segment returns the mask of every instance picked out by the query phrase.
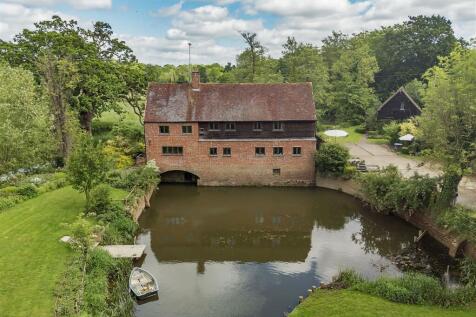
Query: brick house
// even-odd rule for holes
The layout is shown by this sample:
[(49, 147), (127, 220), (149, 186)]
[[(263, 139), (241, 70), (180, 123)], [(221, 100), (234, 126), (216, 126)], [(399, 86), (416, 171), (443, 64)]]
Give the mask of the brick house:
[(276, 185), (308, 186), (314, 184), (315, 171), (314, 162), (314, 154), (316, 149), (315, 126), (315, 108), (313, 100), (311, 83), (255, 84), (218, 84), (200, 83), (200, 76), (198, 72), (192, 72), (192, 83), (172, 84), (151, 83), (148, 90), (145, 114), (145, 139), (147, 160), (154, 160), (161, 171), (162, 181), (187, 182), (191, 181), (203, 186)]

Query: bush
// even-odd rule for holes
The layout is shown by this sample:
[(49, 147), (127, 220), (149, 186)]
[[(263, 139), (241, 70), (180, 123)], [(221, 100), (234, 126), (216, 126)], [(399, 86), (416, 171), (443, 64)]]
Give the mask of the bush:
[(98, 215), (106, 212), (111, 209), (113, 204), (111, 196), (111, 187), (108, 185), (102, 184), (95, 187), (91, 192), (90, 203), (88, 213), (95, 213)]
[(11, 196), (1, 197), (0, 198), (0, 211), (14, 206), (19, 203), (25, 200), (25, 198), (21, 196), (17, 195), (9, 195)]
[(28, 199), (35, 197), (39, 194), (38, 189), (35, 185), (31, 184), (25, 184), (27, 185), (22, 185), (22, 186), (18, 188), (18, 194)]
[(350, 156), (348, 150), (343, 146), (336, 143), (323, 143), (320, 147), (315, 156), (316, 167), (321, 174), (324, 175), (340, 176), (344, 173), (344, 169)]
[(96, 119), (92, 121), (92, 130), (93, 134), (100, 133), (108, 132), (112, 131), (112, 130), (114, 126), (114, 122), (104, 121), (98, 120)]
[(467, 285), (465, 286), (472, 287), (476, 287), (476, 260), (474, 260), (468, 257), (466, 257), (461, 261), (460, 265), (461, 275), (461, 281)]
[(400, 126), (397, 122), (391, 121), (382, 127), (384, 136), (388, 139), (390, 144), (393, 144), (397, 142), (399, 137), (400, 130)]
[(358, 180), (361, 185), (361, 191), (372, 207), (376, 211), (384, 213), (392, 212), (408, 215), (418, 211), (422, 211), (428, 208), (431, 204), (437, 192), (437, 179), (426, 176), (421, 176), (417, 174), (407, 179), (403, 178), (395, 166), (391, 165), (378, 172), (373, 172), (359, 175)]
[(455, 306), (460, 306), (465, 305), (473, 301), (476, 297), (476, 290), (468, 287), (463, 287), (452, 290), (446, 288), (435, 278), (418, 273), (408, 273), (398, 278), (393, 278), (383, 277), (376, 280), (356, 284), (352, 288), (359, 291), (372, 295), (381, 297), (395, 302), (407, 304), (430, 305), (437, 305), (446, 307)]
[(140, 124), (133, 122), (125, 122), (124, 121), (116, 123), (112, 129), (112, 134), (115, 136), (122, 137), (127, 139), (131, 141), (142, 142), (144, 138), (144, 129)]
[(367, 130), (366, 129), (366, 128), (362, 126), (358, 126), (353, 130), (357, 133), (361, 134), (365, 134)]
[(455, 233), (464, 237), (473, 242), (476, 242), (476, 218), (474, 217), (475, 211), (460, 206), (448, 209), (439, 215), (437, 220), (438, 224)]
[(333, 280), (333, 286), (337, 288), (349, 288), (364, 282), (364, 280), (360, 274), (353, 270), (346, 270), (339, 272), (339, 273)]

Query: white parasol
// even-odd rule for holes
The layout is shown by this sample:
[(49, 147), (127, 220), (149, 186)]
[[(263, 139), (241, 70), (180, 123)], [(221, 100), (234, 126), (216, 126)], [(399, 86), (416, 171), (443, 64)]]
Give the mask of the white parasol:
[(348, 133), (346, 131), (342, 130), (326, 130), (324, 133), (325, 135), (333, 137), (344, 137), (348, 135)]
[(407, 134), (405, 135), (400, 137), (399, 140), (402, 141), (412, 141), (414, 138), (415, 137), (411, 134)]

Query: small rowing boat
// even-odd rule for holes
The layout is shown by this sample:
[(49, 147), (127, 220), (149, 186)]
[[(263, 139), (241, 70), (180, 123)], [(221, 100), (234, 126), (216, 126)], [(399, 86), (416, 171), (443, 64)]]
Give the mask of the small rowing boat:
[(130, 275), (129, 282), (129, 289), (133, 292), (137, 299), (141, 300), (153, 296), (158, 295), (158, 291), (159, 289), (158, 284), (156, 280), (153, 275), (141, 268), (135, 267), (132, 271)]

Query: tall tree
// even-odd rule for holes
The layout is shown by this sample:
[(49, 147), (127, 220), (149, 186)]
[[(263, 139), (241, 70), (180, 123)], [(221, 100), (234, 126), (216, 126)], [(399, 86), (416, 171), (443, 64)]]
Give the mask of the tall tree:
[[(4, 57), (13, 65), (21, 65), (31, 70), (40, 80), (45, 80), (45, 71), (38, 64), (41, 56), (51, 56), (47, 59), (51, 64), (56, 62), (61, 63), (66, 60), (74, 64), (77, 74), (77, 78), (73, 87), (60, 87), (67, 90), (63, 95), (68, 97), (67, 102), (78, 114), (82, 128), (91, 132), (91, 122), (94, 116), (99, 115), (103, 112), (117, 107), (118, 97), (123, 85), (117, 72), (116, 63), (129, 62), (136, 60), (131, 50), (124, 42), (113, 37), (112, 29), (107, 23), (99, 22), (95, 23), (92, 30), (87, 30), (79, 27), (77, 22), (73, 20), (66, 21), (57, 16), (53, 16), (52, 19), (35, 23), (35, 28), (31, 30), (26, 29), (16, 36), (13, 42), (3, 46)], [(50, 71), (47, 73), (55, 75), (55, 72)], [(57, 66), (51, 65), (52, 69)]]
[(250, 66), (249, 82), (254, 82), (255, 75), (256, 73), (257, 63), (259, 63), (261, 58), (263, 58), (265, 53), (265, 49), (257, 39), (257, 34), (248, 32), (240, 32), (241, 35), (248, 47), (240, 56), (238, 59), (241, 64), (245, 64), (249, 61)]
[(381, 99), (384, 99), (397, 89), (415, 78), (419, 79), (427, 69), (437, 64), (439, 56), (447, 56), (452, 50), (458, 41), (456, 38), (450, 21), (442, 16), (435, 15), (431, 16), (418, 16), (410, 17), (408, 21), (389, 27), (385, 27), (380, 30), (375, 31), (377, 35), (371, 45), (376, 55), (380, 69), (376, 75), (375, 88)]
[(40, 95), (41, 90), (37, 85), (31, 72), (20, 68), (13, 68), (0, 62), (0, 174), (15, 170), (21, 167), (26, 168), (45, 163), (49, 161), (54, 147), (54, 138), (51, 129), (51, 119), (48, 109), (47, 100)]
[(109, 163), (103, 151), (101, 144), (97, 143), (89, 134), (82, 133), (80, 134), (71, 154), (68, 159), (67, 168), (68, 176), (73, 187), (81, 192), (84, 192), (86, 197), (86, 210), (89, 210), (90, 204), (90, 195), (93, 188), (103, 182), (109, 167)]
[(368, 44), (357, 38), (351, 41), (348, 48), (341, 53), (338, 59), (333, 65), (330, 74), (331, 89), (328, 98), (329, 106), (326, 114), (327, 118), (343, 122), (362, 123), (366, 118), (378, 104), (378, 100), (371, 85), (374, 81), (374, 76), (378, 69), (377, 59), (372, 54)]
[(291, 36), (283, 46), (283, 55), (279, 62), (279, 69), (283, 77), (285, 82), (312, 82), (314, 98), (315, 102), (319, 105), (323, 105), (327, 100), (326, 94), (328, 90), (329, 81), (328, 69), (318, 49), (309, 44), (299, 43)]
[(476, 91), (475, 87), (476, 79), (476, 49), (463, 49), (459, 46), (447, 57), (441, 58), (439, 64), (430, 69), (425, 73), (424, 78), (428, 83), (423, 95), (425, 106), (419, 120), (424, 140), (432, 146), (434, 156), (442, 160), (445, 164), (445, 173), (440, 201), (440, 206), (445, 207), (451, 204), (456, 196), (458, 185), (464, 173), (470, 168), (471, 164), (476, 158)]

